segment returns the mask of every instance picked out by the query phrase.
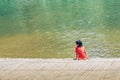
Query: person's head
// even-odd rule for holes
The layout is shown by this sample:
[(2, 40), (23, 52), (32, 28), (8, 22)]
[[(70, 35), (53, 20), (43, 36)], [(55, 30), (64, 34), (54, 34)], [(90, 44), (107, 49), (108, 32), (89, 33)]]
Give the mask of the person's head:
[(76, 41), (77, 46), (81, 46), (79, 47), (83, 46), (82, 41), (78, 40), (79, 41)]

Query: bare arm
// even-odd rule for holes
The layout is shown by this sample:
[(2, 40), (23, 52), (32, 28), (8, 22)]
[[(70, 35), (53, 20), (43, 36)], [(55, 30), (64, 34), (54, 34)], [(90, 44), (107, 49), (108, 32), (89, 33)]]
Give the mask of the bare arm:
[(88, 57), (87, 52), (85, 48), (85, 53), (88, 59)]
[(73, 60), (77, 60), (77, 55), (76, 53), (75, 58), (73, 58)]

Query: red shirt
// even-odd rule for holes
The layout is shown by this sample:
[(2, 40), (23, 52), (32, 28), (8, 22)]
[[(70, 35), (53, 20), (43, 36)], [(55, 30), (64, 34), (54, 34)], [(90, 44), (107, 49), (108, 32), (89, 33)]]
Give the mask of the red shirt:
[(86, 53), (86, 49), (82, 46), (82, 47), (77, 46), (75, 49), (76, 55), (78, 60), (84, 60), (88, 58)]

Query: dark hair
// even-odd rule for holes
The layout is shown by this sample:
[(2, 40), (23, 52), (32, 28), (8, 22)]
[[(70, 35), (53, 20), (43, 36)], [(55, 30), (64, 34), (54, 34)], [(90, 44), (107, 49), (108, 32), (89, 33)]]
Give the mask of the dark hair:
[(82, 41), (78, 40), (77, 42), (76, 40), (76, 44), (79, 46), (83, 46)]

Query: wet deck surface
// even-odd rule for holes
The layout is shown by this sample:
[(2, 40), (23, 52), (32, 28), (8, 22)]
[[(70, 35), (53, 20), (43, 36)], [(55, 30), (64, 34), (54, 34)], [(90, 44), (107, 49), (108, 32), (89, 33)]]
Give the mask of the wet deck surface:
[(0, 61), (0, 80), (120, 80), (120, 58), (107, 58), (109, 59), (101, 58), (95, 58), (83, 61), (79, 61), (70, 59), (7, 59), (1, 58)]

